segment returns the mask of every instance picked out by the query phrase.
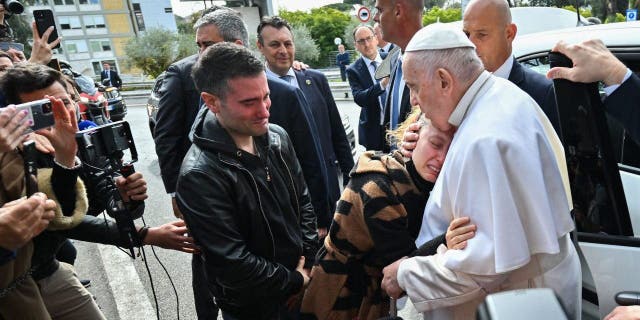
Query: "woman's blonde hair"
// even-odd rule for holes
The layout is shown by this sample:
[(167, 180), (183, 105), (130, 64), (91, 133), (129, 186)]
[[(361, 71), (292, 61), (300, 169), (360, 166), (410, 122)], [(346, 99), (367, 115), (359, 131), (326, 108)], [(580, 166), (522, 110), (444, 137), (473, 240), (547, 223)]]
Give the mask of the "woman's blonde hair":
[(397, 149), (401, 148), (404, 133), (409, 126), (414, 122), (421, 121), (421, 128), (428, 124), (428, 119), (422, 116), (423, 115), (419, 107), (420, 106), (413, 106), (410, 112), (405, 120), (394, 130), (387, 130), (386, 134), (386, 138), (390, 146), (395, 145)]

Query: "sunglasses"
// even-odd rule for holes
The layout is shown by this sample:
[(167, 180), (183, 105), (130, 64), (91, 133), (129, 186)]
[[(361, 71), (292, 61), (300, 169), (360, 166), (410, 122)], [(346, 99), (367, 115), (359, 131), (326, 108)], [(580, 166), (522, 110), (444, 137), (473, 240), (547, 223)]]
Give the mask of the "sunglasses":
[(10, 49), (14, 49), (23, 52), (24, 50), (24, 46), (22, 43), (10, 42), (0, 42), (0, 50), (7, 51)]

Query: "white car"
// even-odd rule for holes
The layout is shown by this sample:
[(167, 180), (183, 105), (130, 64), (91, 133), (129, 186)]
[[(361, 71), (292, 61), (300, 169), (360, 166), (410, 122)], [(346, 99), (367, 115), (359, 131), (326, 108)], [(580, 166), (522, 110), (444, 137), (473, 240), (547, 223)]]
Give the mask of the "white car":
[[(587, 194), (594, 196), (585, 207), (574, 210), (578, 221), (578, 239), (582, 253), (581, 257), (583, 269), (583, 319), (601, 319), (617, 305), (614, 299), (617, 294), (624, 291), (640, 292), (640, 148), (633, 140), (629, 138), (616, 120), (607, 118), (608, 133), (603, 135), (601, 130), (594, 141), (610, 135), (610, 140), (605, 140), (604, 149), (611, 150), (612, 160), (608, 161), (600, 151), (593, 152), (592, 168), (576, 168), (576, 163), (568, 163), (574, 168), (574, 172), (592, 170), (596, 172), (609, 164), (610, 175), (605, 174), (587, 182), (576, 183), (574, 174), (572, 178), (572, 194), (575, 203)], [(601, 39), (617, 57), (622, 60), (634, 73), (640, 72), (640, 22), (627, 22), (572, 28), (518, 36), (513, 43), (513, 52), (517, 60), (524, 65), (544, 74), (549, 68), (548, 52), (560, 40), (570, 43), (576, 43), (595, 38)], [(578, 135), (587, 134), (584, 127), (563, 122), (562, 129), (564, 138), (574, 139)], [(567, 150), (568, 143), (563, 139), (568, 160), (576, 150)], [(559, 108), (561, 115), (564, 106), (560, 103)], [(617, 205), (615, 199), (622, 200)]]

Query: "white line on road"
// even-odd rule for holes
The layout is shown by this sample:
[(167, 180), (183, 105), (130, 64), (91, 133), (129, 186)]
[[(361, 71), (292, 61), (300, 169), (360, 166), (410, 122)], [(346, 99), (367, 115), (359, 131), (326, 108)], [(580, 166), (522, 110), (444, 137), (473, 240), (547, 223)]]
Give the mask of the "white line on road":
[(98, 245), (109, 285), (110, 286), (115, 300), (118, 313), (120, 319), (125, 320), (152, 319), (156, 318), (156, 313), (147, 295), (133, 263), (132, 259), (114, 246), (104, 245)]

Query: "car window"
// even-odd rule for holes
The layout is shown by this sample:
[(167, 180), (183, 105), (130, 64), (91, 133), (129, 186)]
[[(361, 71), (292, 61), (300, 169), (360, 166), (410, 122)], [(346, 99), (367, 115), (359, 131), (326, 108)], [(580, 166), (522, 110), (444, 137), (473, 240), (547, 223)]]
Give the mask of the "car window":
[[(602, 173), (602, 154), (596, 150), (590, 153), (586, 150), (578, 150), (567, 150), (570, 173), (573, 183), (572, 190), (574, 205), (573, 212), (579, 232), (614, 235), (630, 234), (623, 230), (621, 224), (629, 224), (622, 221), (613, 213), (612, 202), (607, 195), (612, 193), (608, 188)], [(611, 117), (607, 117), (606, 121), (609, 129), (610, 144), (613, 155), (621, 168), (621, 181), (634, 234), (638, 235), (637, 230), (640, 230), (640, 204), (633, 201), (636, 197), (634, 193), (640, 183), (640, 146), (637, 142), (630, 138), (620, 123)], [(522, 65), (544, 75), (550, 69), (548, 56), (544, 54), (530, 56), (520, 61)], [(626, 54), (619, 57), (636, 75), (640, 70), (640, 55)], [(573, 132), (563, 132), (566, 138), (573, 138), (584, 130), (572, 125)], [(578, 165), (571, 163), (572, 155), (581, 154), (583, 158)], [(600, 94), (604, 97), (603, 85), (599, 85)], [(591, 159), (584, 154), (593, 154), (592, 161), (583, 161)]]

